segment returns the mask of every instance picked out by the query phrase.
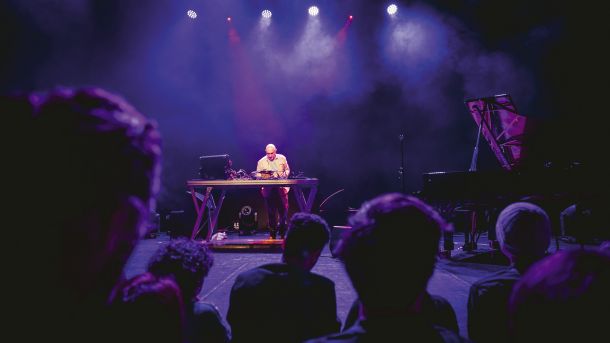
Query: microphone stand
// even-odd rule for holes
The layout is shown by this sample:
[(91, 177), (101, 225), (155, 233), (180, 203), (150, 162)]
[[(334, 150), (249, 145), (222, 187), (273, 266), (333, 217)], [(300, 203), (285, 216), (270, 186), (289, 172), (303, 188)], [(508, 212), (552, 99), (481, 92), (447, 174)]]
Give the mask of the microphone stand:
[(406, 193), (405, 176), (405, 159), (404, 144), (404, 140), (405, 136), (404, 133), (400, 133), (398, 137), (399, 137), (400, 144), (401, 162), (401, 166), (398, 171), (399, 177), (401, 181), (401, 189), (402, 193)]

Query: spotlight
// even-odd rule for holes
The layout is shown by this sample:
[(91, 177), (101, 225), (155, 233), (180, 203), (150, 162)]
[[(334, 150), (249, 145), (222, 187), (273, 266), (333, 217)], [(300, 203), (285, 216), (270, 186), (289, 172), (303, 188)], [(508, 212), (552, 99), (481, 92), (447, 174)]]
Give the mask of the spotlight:
[(263, 10), (261, 14), (263, 18), (269, 19), (270, 17), (271, 19), (272, 13), (270, 10), (264, 9), (266, 10)]
[(397, 13), (398, 7), (394, 4), (392, 4), (387, 7), (387, 13), (391, 15), (395, 15)]
[(350, 21), (353, 20), (353, 15), (349, 15), (348, 18)]
[(197, 18), (197, 14), (196, 11), (192, 10), (188, 10), (187, 12), (187, 16), (192, 19), (196, 19)]
[(319, 13), (319, 8), (316, 6), (311, 6), (310, 8), (309, 6), (308, 12), (310, 16), (317, 16)]
[(228, 16), (230, 17), (227, 17), (227, 22), (231, 22), (232, 21), (232, 17)]
[(257, 213), (253, 211), (252, 207), (248, 205), (242, 207), (238, 215), (238, 222), (234, 225), (238, 230), (239, 235), (250, 235), (254, 233), (258, 225), (257, 217)]

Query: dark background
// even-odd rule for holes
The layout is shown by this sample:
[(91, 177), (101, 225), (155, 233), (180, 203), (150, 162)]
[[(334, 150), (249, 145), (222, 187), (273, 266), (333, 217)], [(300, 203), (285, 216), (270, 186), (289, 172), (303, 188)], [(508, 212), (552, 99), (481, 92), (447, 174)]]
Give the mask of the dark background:
[[(399, 13), (393, 20), (385, 13), (386, 1), (319, 1), (320, 13), (316, 24), (305, 14), (310, 2), (290, 0), (263, 1), (111, 0), (98, 1), (4, 0), (0, 5), (0, 92), (97, 85), (122, 95), (134, 106), (157, 121), (164, 138), (163, 188), (158, 201), (159, 212), (180, 209), (192, 211), (184, 181), (197, 176), (198, 155), (230, 154), (236, 169), (254, 170), (266, 144), (273, 143), (286, 155), (293, 171), (321, 179), (317, 203), (337, 190), (345, 189), (331, 201), (340, 208), (360, 206), (361, 202), (379, 193), (402, 190), (397, 171), (401, 162), (399, 134), (405, 134), (406, 192), (421, 190), (423, 172), (468, 170), (477, 130), (463, 102), (464, 98), (511, 93), (519, 112), (541, 123), (532, 140), (529, 164), (534, 168), (551, 165), (560, 168), (578, 162), (598, 169), (606, 159), (607, 52), (608, 28), (595, 4), (536, 1), (468, 1), (464, 0), (398, 1)], [(220, 226), (230, 225), (241, 205), (250, 204), (263, 213), (257, 191), (250, 190), (228, 197)], [(478, 169), (490, 171), (499, 167), (486, 144), (482, 147)], [(271, 26), (261, 30), (260, 11), (268, 7), (273, 13)], [(197, 10), (198, 18), (193, 21), (186, 16), (187, 9)], [(345, 20), (349, 14), (355, 16), (351, 24)]]

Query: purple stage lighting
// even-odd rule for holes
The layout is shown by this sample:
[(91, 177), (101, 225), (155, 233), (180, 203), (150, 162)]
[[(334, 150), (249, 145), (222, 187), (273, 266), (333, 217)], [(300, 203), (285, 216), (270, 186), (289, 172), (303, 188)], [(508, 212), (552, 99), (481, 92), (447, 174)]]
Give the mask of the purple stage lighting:
[(192, 10), (188, 10), (187, 12), (187, 16), (192, 19), (196, 19), (197, 18), (197, 14), (196, 11)]
[(268, 19), (270, 19), (272, 15), (272, 12), (270, 10), (264, 9), (266, 10), (263, 10), (261, 14), (263, 18)]
[(311, 6), (310, 8), (309, 6), (308, 12), (310, 16), (317, 16), (319, 14), (319, 10), (317, 6)]
[(387, 13), (390, 15), (395, 15), (397, 13), (398, 9), (397, 5), (393, 4), (392, 4), (387, 7)]

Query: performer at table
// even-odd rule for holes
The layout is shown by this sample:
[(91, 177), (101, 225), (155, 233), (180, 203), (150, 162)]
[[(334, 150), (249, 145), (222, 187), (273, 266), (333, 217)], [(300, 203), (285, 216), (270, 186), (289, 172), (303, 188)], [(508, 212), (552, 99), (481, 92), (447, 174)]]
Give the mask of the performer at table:
[[(283, 240), (286, 231), (287, 223), (288, 205), (289, 207), (288, 197), (289, 187), (262, 187), (261, 192), (265, 201), (265, 205), (268, 215), (268, 224), (271, 239), (275, 239), (279, 230), (280, 236)], [(270, 178), (281, 179), (289, 178), (290, 169), (287, 160), (285, 156), (277, 153), (277, 149), (274, 144), (268, 144), (265, 149), (266, 156), (262, 157), (257, 164), (256, 177), (262, 179)]]

